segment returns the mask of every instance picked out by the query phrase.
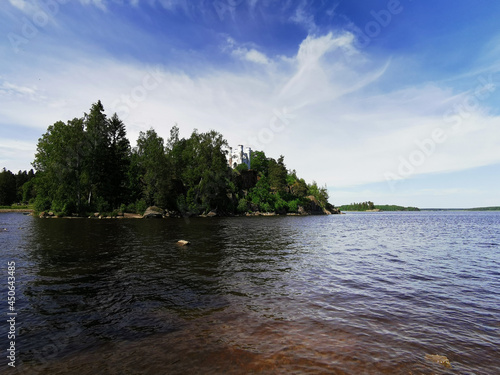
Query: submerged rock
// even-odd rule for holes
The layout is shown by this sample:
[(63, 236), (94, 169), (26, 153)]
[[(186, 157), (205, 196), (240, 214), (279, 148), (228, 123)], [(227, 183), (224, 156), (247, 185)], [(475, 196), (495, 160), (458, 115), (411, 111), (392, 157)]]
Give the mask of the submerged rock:
[(428, 361), (442, 365), (445, 367), (450, 368), (452, 367), (450, 362), (448, 358), (445, 356), (438, 355), (434, 355), (426, 354), (424, 358)]

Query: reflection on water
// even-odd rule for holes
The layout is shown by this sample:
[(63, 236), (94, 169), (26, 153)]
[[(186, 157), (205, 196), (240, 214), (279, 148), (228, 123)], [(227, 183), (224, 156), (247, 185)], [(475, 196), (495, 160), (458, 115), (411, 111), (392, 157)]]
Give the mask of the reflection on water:
[[(20, 334), (17, 338), (19, 373), (63, 374), (260, 373), (395, 374), (467, 373), (482, 374), (500, 373), (497, 349), (500, 344), (500, 213), (380, 213), (321, 217), (285, 217), (172, 220), (76, 220), (37, 219), (16, 214), (0, 214), (0, 226), (9, 229), (0, 236), (2, 263), (14, 259), (18, 267), (18, 302)], [(428, 354), (446, 355), (453, 365), (450, 369), (426, 360)], [(190, 247), (175, 246), (178, 239), (189, 239)]]

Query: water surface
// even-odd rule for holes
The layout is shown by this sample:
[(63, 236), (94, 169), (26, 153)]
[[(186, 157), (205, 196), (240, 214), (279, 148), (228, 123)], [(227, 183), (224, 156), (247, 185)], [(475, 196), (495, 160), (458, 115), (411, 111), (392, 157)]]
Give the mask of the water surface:
[[(14, 260), (17, 266), (18, 374), (172, 374), (192, 373), (215, 374), (281, 373), (340, 374), (498, 374), (500, 368), (500, 212), (413, 212), (409, 213), (370, 213), (326, 216), (140, 220), (39, 219), (19, 214), (0, 214), (0, 264)], [(451, 369), (426, 361), (426, 354), (446, 355), (452, 364)], [(190, 247), (178, 247), (175, 242), (180, 239), (190, 240)], [(2, 297), (8, 292), (4, 282), (0, 290)]]

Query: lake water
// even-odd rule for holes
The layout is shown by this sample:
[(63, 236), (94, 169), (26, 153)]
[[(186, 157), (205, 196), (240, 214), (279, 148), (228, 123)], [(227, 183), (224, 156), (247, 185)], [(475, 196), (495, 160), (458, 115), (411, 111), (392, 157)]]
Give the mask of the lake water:
[[(16, 369), (8, 369), (5, 353), (9, 346), (5, 322), (0, 337), (3, 354), (0, 372), (26, 374), (303, 374), (500, 374), (500, 212), (413, 212), (409, 213), (358, 213), (328, 216), (138, 220), (40, 219), (20, 214), (0, 214), (0, 252), (3, 280), (0, 287), (3, 321), (7, 320), (7, 261), (16, 261)], [(444, 355), (451, 361), (451, 369), (428, 360), (426, 355)], [(188, 248), (175, 245), (180, 238), (192, 241)]]

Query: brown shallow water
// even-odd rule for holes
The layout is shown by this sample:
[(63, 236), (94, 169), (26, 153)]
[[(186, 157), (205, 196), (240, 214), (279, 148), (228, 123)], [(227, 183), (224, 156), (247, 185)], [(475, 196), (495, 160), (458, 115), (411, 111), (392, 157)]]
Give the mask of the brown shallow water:
[(79, 373), (106, 374), (179, 374), (192, 373), (215, 374), (274, 374), (278, 373), (323, 374), (405, 374), (444, 373), (442, 366), (432, 365), (423, 358), (414, 357), (406, 358), (395, 349), (390, 353), (370, 352), (366, 347), (373, 338), (365, 340), (355, 332), (348, 332), (326, 323), (307, 320), (293, 322), (287, 321), (264, 321), (259, 317), (237, 314), (225, 313), (213, 313), (209, 319), (201, 318), (186, 322), (177, 322), (183, 328), (177, 332), (164, 335), (156, 335), (136, 341), (112, 342), (85, 352), (69, 356), (63, 360), (49, 361), (25, 368), (28, 374), (31, 370), (43, 374), (75, 374)]
[[(31, 374), (277, 374), (500, 374), (498, 351), (500, 344), (500, 213), (417, 213), (358, 214), (324, 217), (287, 217), (178, 220), (115, 220), (106, 222), (93, 220), (44, 220), (16, 214), (0, 214), (2, 262), (16, 260), (18, 280), (18, 307), (17, 368), (10, 373)], [(445, 355), (451, 362), (451, 369), (425, 359), (429, 354)], [(180, 249), (175, 243), (180, 238), (191, 240), (192, 246)]]

